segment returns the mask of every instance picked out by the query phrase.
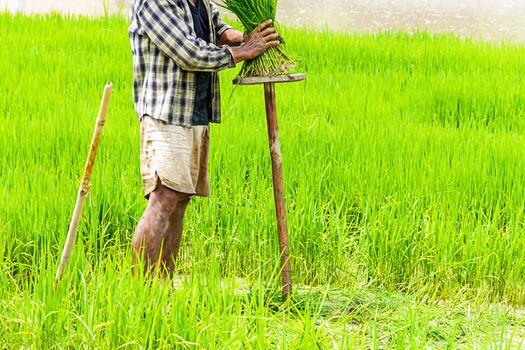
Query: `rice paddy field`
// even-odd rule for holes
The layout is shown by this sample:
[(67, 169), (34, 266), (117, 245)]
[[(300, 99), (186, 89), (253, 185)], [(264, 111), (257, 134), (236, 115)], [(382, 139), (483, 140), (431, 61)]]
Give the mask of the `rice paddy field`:
[[(525, 349), (525, 62), (525, 46), (517, 44), (478, 42), (448, 34), (393, 32), (357, 35), (284, 27), (289, 52), (299, 56), (299, 70), (308, 73), (307, 82), (277, 86), (278, 106), (295, 292), (292, 302), (281, 303), (278, 249), (262, 87), (232, 87), (237, 70), (222, 72), (223, 125), (213, 125), (210, 167), (212, 198), (193, 200), (186, 217), (182, 251), (178, 259), (179, 278), (175, 284), (131, 275), (131, 236), (145, 205), (139, 171), (139, 127), (131, 100), (132, 67), (126, 19), (118, 16), (94, 19), (53, 15), (16, 16), (4, 13), (0, 15), (0, 196), (0, 348), (70, 349), (77, 348), (226, 349)], [(75, 250), (61, 283), (54, 289), (54, 276), (67, 231), (103, 88), (107, 80), (114, 83), (113, 95)]]

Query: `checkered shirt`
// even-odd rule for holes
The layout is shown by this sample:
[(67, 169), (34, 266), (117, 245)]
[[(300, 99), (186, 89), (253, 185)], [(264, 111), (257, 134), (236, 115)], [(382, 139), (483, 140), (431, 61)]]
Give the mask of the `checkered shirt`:
[(220, 92), (218, 71), (235, 66), (230, 46), (215, 46), (217, 38), (231, 28), (220, 19), (218, 9), (207, 0), (203, 0), (207, 10), (210, 24), (210, 38), (209, 43), (196, 37), (188, 0), (135, 0), (131, 12), (131, 21), (128, 31), (130, 38), (133, 57), (134, 75), (133, 97), (136, 111), (139, 119), (146, 115), (172, 124), (190, 127), (194, 108), (196, 75), (196, 71), (211, 72), (211, 115), (210, 122), (220, 123)]

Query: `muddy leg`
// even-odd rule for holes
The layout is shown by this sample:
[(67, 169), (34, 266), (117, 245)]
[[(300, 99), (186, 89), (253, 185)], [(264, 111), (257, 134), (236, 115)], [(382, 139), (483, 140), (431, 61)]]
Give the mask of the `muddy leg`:
[(140, 258), (144, 258), (145, 268), (145, 272), (150, 271), (154, 274), (160, 265), (163, 276), (166, 268), (170, 274), (173, 272), (173, 261), (175, 260), (180, 244), (180, 238), (182, 231), (182, 221), (185, 211), (190, 199), (189, 195), (172, 190), (159, 183), (157, 187), (150, 195), (148, 204), (136, 228), (133, 240), (133, 266), (137, 263)]
[(168, 274), (173, 277), (175, 262), (179, 251), (183, 228), (183, 222), (185, 211), (191, 199), (190, 195), (182, 194), (181, 195), (175, 210), (171, 218), (167, 236), (162, 253), (162, 260), (166, 267)]

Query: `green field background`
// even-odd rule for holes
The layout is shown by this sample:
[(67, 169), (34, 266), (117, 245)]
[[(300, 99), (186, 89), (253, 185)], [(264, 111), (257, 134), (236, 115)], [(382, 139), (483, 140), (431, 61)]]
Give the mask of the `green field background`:
[[(367, 289), (428, 295), (439, 301), (461, 296), (491, 303), (525, 304), (525, 59), (525, 47), (512, 44), (476, 42), (449, 34), (395, 33), (349, 35), (313, 30), (285, 28), (288, 51), (297, 55), (300, 71), (307, 73), (307, 82), (277, 86), (277, 94), (294, 284), (343, 290)], [(301, 344), (316, 344), (317, 333), (303, 324), (294, 326), (300, 336), (286, 343), (280, 330), (268, 331), (262, 305), (235, 303), (233, 294), (202, 293), (192, 288), (174, 297), (161, 285), (154, 299), (160, 304), (172, 297), (174, 305), (194, 305), (186, 300), (205, 303), (166, 321), (161, 314), (140, 322), (141, 307), (124, 302), (132, 300), (145, 307), (149, 299), (130, 275), (132, 233), (145, 205), (139, 171), (139, 126), (132, 103), (132, 67), (126, 20), (116, 17), (93, 20), (57, 16), (29, 17), (0, 14), (0, 198), (0, 298), (6, 311), (1, 332), (4, 339), (38, 347), (86, 344), (111, 348), (144, 340), (146, 347), (172, 346), (213, 348), (278, 346), (304, 348)], [(188, 210), (178, 273), (241, 278), (251, 281), (271, 280), (278, 291), (278, 249), (262, 87), (232, 87), (235, 70), (222, 72), (223, 124), (212, 126), (210, 164), (212, 198), (194, 200)], [(108, 80), (114, 83), (114, 91), (75, 251), (60, 290), (52, 292), (53, 276), (66, 234), (103, 87)], [(162, 343), (161, 339), (179, 326), (187, 331)], [(369, 329), (359, 337), (381, 343)], [(225, 335), (213, 327), (215, 321), (231, 333)], [(237, 335), (242, 342), (227, 343)], [(246, 318), (224, 317), (244, 313)], [(336, 340), (348, 345), (347, 337)]]

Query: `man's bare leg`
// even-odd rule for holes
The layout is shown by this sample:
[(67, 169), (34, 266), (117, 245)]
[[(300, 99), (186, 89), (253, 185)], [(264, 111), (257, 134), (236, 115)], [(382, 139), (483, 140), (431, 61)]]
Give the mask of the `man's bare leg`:
[(175, 269), (175, 263), (179, 250), (182, 236), (184, 215), (187, 207), (191, 199), (190, 195), (183, 193), (179, 193), (179, 200), (176, 208), (170, 220), (169, 235), (164, 244), (164, 248), (162, 251), (162, 256), (161, 260), (165, 265), (170, 277), (172, 277)]
[(163, 276), (166, 268), (170, 276), (173, 274), (174, 266), (174, 262), (177, 256), (180, 245), (185, 210), (191, 198), (190, 195), (172, 190), (166, 187), (159, 182), (155, 190), (150, 194), (148, 204), (136, 228), (133, 240), (133, 264), (135, 265), (140, 257), (144, 258), (145, 268), (145, 272), (152, 270), (153, 274), (160, 265)]

